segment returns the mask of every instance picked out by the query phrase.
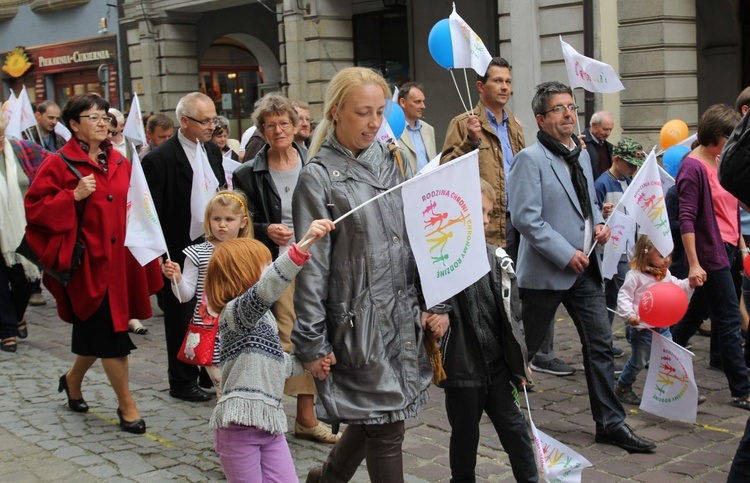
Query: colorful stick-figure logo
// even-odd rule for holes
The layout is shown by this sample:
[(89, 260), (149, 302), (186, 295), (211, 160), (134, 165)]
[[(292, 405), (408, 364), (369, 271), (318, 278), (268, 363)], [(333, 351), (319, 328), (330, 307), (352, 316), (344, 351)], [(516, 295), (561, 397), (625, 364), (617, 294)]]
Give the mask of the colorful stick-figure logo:
[(468, 251), (472, 234), (472, 221), (466, 201), (459, 194), (449, 190), (432, 190), (421, 197), (425, 207), (422, 212), (423, 220), (424, 235), (433, 264), (437, 270), (437, 277), (442, 277), (454, 271), (461, 263)]
[(664, 403), (670, 403), (681, 399), (687, 391), (689, 383), (690, 377), (686, 368), (680, 359), (671, 350), (664, 348), (660, 361), (657, 379), (655, 383), (656, 394), (652, 397), (658, 401)]

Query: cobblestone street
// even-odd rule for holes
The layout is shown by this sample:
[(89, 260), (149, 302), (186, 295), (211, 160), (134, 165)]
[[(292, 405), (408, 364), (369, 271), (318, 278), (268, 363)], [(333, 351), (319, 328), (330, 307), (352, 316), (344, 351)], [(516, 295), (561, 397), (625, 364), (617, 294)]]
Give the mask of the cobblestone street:
[[(84, 384), (84, 396), (92, 409), (86, 414), (76, 414), (66, 407), (64, 394), (57, 394), (58, 378), (71, 366), (70, 326), (58, 320), (50, 294), (46, 293), (47, 306), (28, 308), (29, 338), (20, 342), (17, 354), (0, 353), (0, 392), (0, 481), (19, 483), (43, 481), (75, 481), (79, 483), (101, 481), (222, 481), (223, 477), (207, 423), (214, 403), (195, 404), (172, 399), (168, 394), (162, 317), (143, 322), (151, 334), (131, 337), (139, 348), (130, 357), (131, 389), (149, 429), (145, 436), (123, 433), (117, 428), (116, 401), (99, 362), (88, 374)], [(563, 310), (558, 313), (556, 343), (558, 356), (580, 369), (570, 377), (535, 375), (536, 389), (529, 395), (536, 427), (575, 449), (595, 465), (583, 472), (583, 481), (624, 481), (663, 482), (691, 480), (723, 482), (749, 413), (728, 405), (730, 396), (724, 374), (707, 369), (708, 338), (696, 336), (693, 340), (694, 362), (699, 389), (709, 400), (699, 408), (697, 424), (669, 421), (628, 407), (628, 423), (640, 434), (659, 443), (654, 454), (632, 455), (618, 448), (594, 443), (594, 425), (589, 407), (577, 335)], [(442, 390), (432, 387), (430, 403), (417, 419), (409, 421), (403, 456), (407, 483), (449, 481), (448, 454), (449, 427), (443, 404)], [(483, 420), (477, 472), (482, 481), (513, 481), (508, 461), (488, 419)], [(288, 436), (297, 472), (303, 482), (308, 469), (321, 463), (331, 447), (295, 438), (292, 431)], [(368, 481), (363, 465), (353, 481)], [(294, 399), (286, 398), (287, 414), (294, 414)], [(617, 338), (615, 344), (630, 353), (625, 339)], [(640, 394), (646, 372), (640, 375), (635, 391)]]

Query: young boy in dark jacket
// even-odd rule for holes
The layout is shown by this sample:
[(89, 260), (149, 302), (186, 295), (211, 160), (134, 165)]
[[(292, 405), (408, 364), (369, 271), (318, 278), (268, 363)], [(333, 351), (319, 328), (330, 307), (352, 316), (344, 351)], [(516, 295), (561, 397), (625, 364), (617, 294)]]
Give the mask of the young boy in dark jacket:
[[(491, 268), (488, 274), (472, 285), (450, 299), (450, 328), (441, 341), (443, 364), (447, 378), (439, 384), (445, 390), (446, 410), (451, 427), (450, 450), (450, 464), (453, 482), (475, 481), (475, 466), (480, 433), (479, 424), (484, 411), (489, 416), (508, 455), (516, 482), (538, 482), (538, 472), (526, 422), (514, 396), (514, 388), (525, 383), (527, 352), (520, 318), (521, 308), (511, 259), (503, 249), (487, 244), (487, 252)], [(487, 182), (481, 180), (483, 216), (485, 228), (489, 222), (489, 213), (493, 210), (494, 190)]]

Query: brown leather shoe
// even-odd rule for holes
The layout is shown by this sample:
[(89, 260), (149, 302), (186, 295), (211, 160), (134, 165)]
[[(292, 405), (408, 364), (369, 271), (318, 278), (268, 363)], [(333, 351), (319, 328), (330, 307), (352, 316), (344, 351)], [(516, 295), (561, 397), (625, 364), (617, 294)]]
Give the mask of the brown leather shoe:
[(314, 467), (309, 471), (306, 479), (306, 483), (319, 483), (321, 479), (322, 475), (322, 467)]

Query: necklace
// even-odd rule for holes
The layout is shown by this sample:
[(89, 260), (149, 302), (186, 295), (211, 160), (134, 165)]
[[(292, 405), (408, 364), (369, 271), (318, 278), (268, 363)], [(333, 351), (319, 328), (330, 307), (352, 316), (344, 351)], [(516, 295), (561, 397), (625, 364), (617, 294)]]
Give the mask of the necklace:
[[(288, 170), (283, 171), (281, 170), (274, 170), (279, 176), (284, 187), (285, 193), (289, 193), (292, 189), (291, 187), (292, 181), (296, 178), (295, 173), (297, 166), (298, 155), (295, 149), (295, 164)], [(293, 173), (287, 178), (287, 173), (291, 173), (289, 172)]]

